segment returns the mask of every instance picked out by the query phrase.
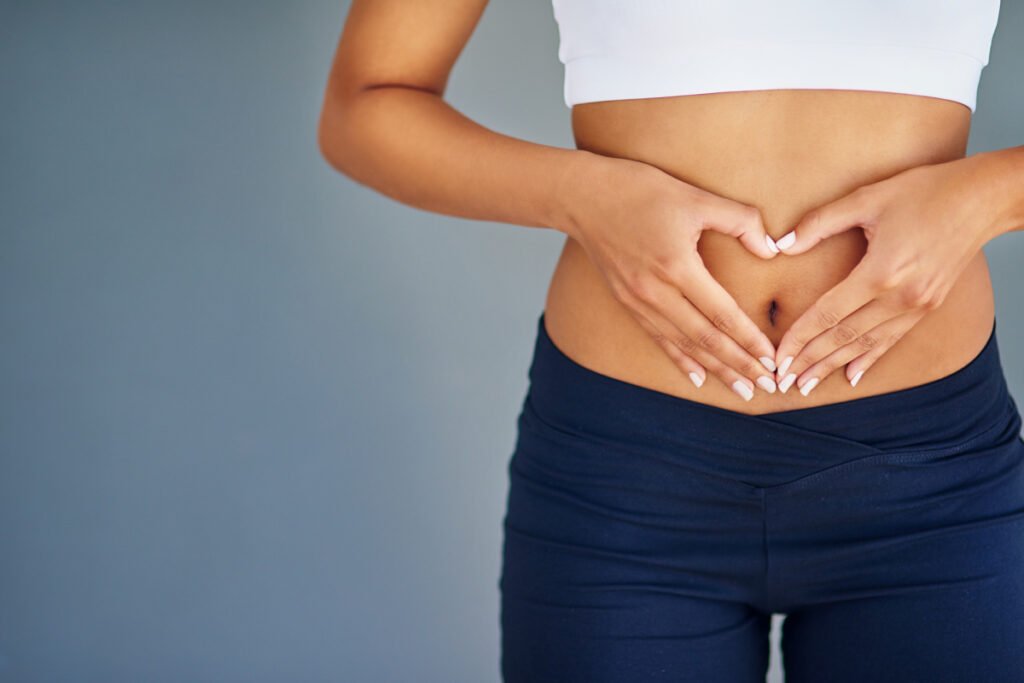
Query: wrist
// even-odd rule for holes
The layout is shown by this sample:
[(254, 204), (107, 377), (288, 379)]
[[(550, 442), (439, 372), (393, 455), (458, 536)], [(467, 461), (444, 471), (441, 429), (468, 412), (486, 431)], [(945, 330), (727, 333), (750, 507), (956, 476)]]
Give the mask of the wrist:
[(978, 153), (960, 160), (972, 166), (970, 192), (980, 200), (978, 204), (983, 215), (981, 219), (981, 229), (985, 243), (1005, 233), (1024, 229), (1024, 146)]
[(592, 196), (593, 188), (597, 185), (594, 174), (606, 166), (611, 158), (582, 149), (571, 149), (553, 185), (552, 212), (553, 217), (549, 223), (551, 227), (574, 239), (578, 237), (578, 220), (579, 210)]

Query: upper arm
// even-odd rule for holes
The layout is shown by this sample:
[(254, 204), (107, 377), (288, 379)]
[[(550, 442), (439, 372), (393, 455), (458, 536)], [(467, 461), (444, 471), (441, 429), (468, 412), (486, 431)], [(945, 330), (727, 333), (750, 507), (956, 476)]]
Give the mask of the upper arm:
[(487, 4), (487, 0), (353, 0), (335, 52), (328, 80), (325, 108), (330, 100), (340, 102), (350, 95), (367, 88), (385, 85), (412, 87), (443, 95), (451, 70), (473, 31)]

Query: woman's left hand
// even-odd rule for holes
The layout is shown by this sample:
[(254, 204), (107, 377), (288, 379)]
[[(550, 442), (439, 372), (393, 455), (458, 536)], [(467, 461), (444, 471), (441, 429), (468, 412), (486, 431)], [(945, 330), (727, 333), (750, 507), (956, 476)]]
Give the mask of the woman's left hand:
[(794, 228), (795, 242), (786, 248), (785, 236), (777, 241), (783, 254), (802, 254), (823, 239), (854, 227), (861, 227), (868, 242), (866, 254), (847, 277), (825, 293), (801, 315), (785, 333), (776, 350), (778, 388), (784, 392), (795, 382), (804, 396), (821, 380), (843, 365), (851, 385), (928, 312), (938, 308), (969, 261), (995, 233), (993, 212), (985, 207), (985, 193), (979, 191), (980, 165), (977, 156), (914, 167), (887, 178), (861, 187), (832, 202), (808, 212)]

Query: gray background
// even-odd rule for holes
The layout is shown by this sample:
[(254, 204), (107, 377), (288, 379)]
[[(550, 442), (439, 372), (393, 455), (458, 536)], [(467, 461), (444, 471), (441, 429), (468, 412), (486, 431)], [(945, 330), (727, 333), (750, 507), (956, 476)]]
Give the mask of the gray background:
[[(327, 69), (348, 5), (343, 2), (0, 2), (0, 681), (385, 681), (476, 682), (498, 680), (498, 576), (506, 473), (538, 315), (563, 236), (554, 231), (447, 217), (400, 205), (332, 171), (319, 156), (314, 135)], [(548, 1), (493, 1), (452, 75), (448, 100), (494, 130), (547, 144), (573, 146), (557, 57), (557, 31)], [(1004, 1), (990, 66), (984, 72), (970, 152), (1023, 144), (1024, 12), (1019, 1)], [(1024, 320), (1019, 307), (1024, 240), (1011, 233), (986, 246), (995, 278), (1003, 363), (1015, 394), (1024, 397)]]

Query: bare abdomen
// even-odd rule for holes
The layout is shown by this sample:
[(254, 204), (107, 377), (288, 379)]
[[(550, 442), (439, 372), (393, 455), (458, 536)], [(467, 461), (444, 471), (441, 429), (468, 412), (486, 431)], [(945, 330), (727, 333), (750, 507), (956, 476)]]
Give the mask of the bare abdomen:
[[(581, 104), (572, 111), (577, 146), (597, 153), (643, 161), (699, 187), (760, 208), (769, 235), (779, 238), (807, 211), (864, 184), (885, 178), (906, 168), (961, 157), (965, 151), (970, 112), (961, 104), (938, 99), (880, 93), (840, 91), (765, 91)], [(797, 391), (769, 394), (757, 389), (753, 401), (745, 402), (711, 373), (703, 387), (697, 390), (613, 296), (579, 244), (568, 238), (552, 278), (545, 305), (545, 322), (553, 342), (576, 362), (603, 374), (670, 394), (747, 413), (763, 413), (835, 402), (909, 387), (943, 377), (962, 367), (981, 350), (991, 329), (994, 304), (987, 265), (982, 251), (969, 264), (941, 306), (926, 315), (851, 388), (840, 369), (824, 379), (806, 398)], [(860, 229), (855, 228), (824, 241), (807, 253), (764, 261), (745, 250), (734, 238), (709, 231), (703, 234), (699, 249), (707, 268), (774, 344), (808, 306), (848, 274), (864, 254), (867, 243)]]

